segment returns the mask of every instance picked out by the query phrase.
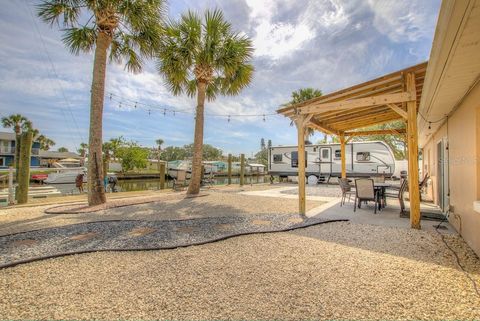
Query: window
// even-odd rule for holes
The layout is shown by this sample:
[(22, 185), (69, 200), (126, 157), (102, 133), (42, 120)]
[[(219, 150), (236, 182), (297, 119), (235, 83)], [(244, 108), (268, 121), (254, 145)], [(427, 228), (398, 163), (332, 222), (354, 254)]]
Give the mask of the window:
[[(295, 152), (291, 152), (291, 167), (298, 167), (298, 152), (294, 151)], [(307, 157), (307, 152), (305, 152), (305, 167), (307, 167), (307, 162), (308, 164)]]
[(322, 159), (328, 159), (329, 157), (329, 149), (322, 149)]
[(341, 159), (341, 150), (335, 150), (335, 155), (334, 157), (336, 160)]
[(360, 162), (365, 161), (370, 161), (370, 152), (357, 152), (356, 156), (356, 160)]
[(282, 154), (274, 154), (273, 157), (273, 161), (276, 162), (281, 162), (282, 160)]

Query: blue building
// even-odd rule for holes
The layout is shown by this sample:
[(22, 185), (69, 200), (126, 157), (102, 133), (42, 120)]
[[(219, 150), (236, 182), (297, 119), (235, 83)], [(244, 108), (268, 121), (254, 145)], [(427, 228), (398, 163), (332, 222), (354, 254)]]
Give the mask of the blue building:
[[(12, 165), (13, 165), (15, 152), (15, 134), (6, 132), (0, 132), (0, 168), (7, 168)], [(40, 143), (35, 141), (32, 145), (32, 154), (30, 164), (30, 166), (40, 166), (40, 159), (39, 157)]]

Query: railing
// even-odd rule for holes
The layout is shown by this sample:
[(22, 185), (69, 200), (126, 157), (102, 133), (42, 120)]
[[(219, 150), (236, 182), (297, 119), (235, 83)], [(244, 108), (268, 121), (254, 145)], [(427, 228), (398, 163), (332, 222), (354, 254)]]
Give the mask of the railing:
[(0, 146), (0, 154), (13, 154), (11, 155), (15, 154), (15, 147), (10, 147)]
[[(9, 154), (14, 155), (15, 153), (15, 147), (10, 147), (0, 146), (0, 154)], [(31, 154), (34, 155), (39, 155), (39, 148), (32, 148)]]

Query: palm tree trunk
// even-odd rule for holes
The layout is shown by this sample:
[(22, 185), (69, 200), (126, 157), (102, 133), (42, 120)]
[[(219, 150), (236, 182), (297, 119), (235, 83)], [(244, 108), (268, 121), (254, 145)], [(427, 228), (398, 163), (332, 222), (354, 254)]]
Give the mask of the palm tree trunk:
[(204, 118), (204, 106), (206, 90), (206, 82), (199, 82), (198, 87), (197, 100), (197, 104), (195, 121), (194, 144), (193, 150), (192, 171), (191, 178), (189, 186), (187, 192), (188, 195), (198, 194), (200, 190), (201, 179), (202, 175), (202, 160), (203, 140)]
[(97, 38), (94, 60), (93, 75), (91, 91), (90, 125), (89, 146), (88, 173), (88, 202), (90, 206), (101, 204), (106, 202), (103, 180), (102, 147), (102, 123), (105, 85), (107, 54), (107, 50), (111, 42), (111, 37), (101, 31)]

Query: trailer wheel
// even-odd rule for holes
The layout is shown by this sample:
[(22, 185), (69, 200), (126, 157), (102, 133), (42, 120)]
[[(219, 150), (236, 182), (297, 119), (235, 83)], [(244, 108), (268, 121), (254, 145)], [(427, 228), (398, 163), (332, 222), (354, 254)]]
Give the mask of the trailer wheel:
[(318, 177), (315, 175), (309, 175), (307, 179), (308, 186), (309, 185), (317, 185), (318, 183)]

